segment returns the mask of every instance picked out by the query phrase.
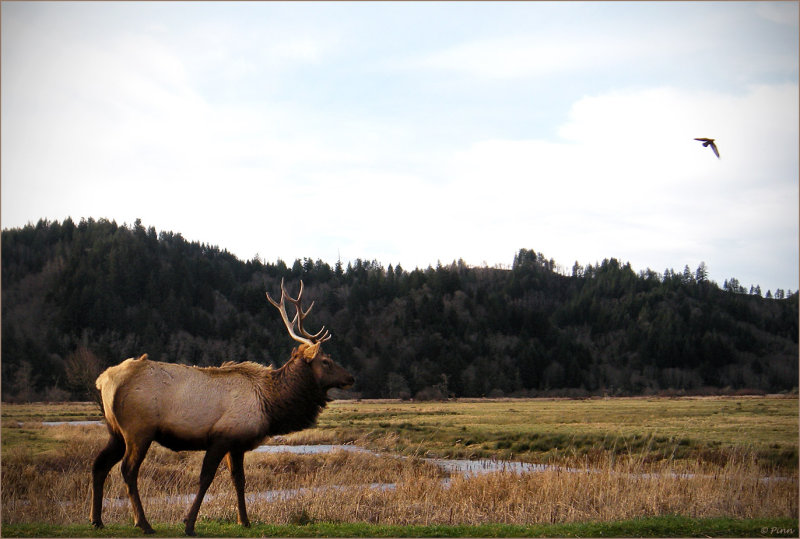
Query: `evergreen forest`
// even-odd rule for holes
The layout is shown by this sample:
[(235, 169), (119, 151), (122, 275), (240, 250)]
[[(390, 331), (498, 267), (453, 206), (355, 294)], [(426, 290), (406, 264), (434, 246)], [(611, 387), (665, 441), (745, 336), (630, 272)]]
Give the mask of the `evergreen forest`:
[(266, 301), (265, 292), (277, 298), (282, 278), (294, 296), (304, 280), (306, 305), (316, 302), (306, 324), (312, 333), (325, 324), (334, 337), (324, 345), (325, 351), (354, 374), (357, 385), (339, 397), (437, 399), (455, 397), (628, 395), (796, 392), (798, 383), (798, 294), (782, 290), (762, 292), (758, 286), (745, 287), (734, 277), (719, 285), (709, 279), (705, 263), (694, 269), (637, 272), (614, 258), (564, 271), (542, 253), (520, 248), (510, 268), (470, 267), (462, 261), (415, 270), (363, 260), (333, 266), (312, 257), (292, 262), (241, 261), (226, 250), (184, 239), (181, 234), (145, 228), (138, 219), (132, 226), (91, 219), (47, 221), (2, 231), (2, 399), (8, 401), (91, 399), (94, 379), (102, 369), (146, 352), (151, 359), (203, 366), (246, 360), (281, 366), (294, 346), (275, 308)]

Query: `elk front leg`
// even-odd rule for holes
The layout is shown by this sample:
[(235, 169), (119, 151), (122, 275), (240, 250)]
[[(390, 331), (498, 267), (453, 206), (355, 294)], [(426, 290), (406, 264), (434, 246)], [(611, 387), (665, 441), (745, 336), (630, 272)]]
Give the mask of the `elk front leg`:
[(245, 478), (243, 465), (244, 451), (231, 451), (226, 456), (226, 463), (230, 471), (232, 480), (236, 490), (237, 498), (238, 523), (246, 527), (250, 526), (249, 520), (247, 516), (245, 501)]
[(185, 524), (185, 533), (190, 536), (195, 535), (194, 529), (197, 516), (204, 497), (207, 490), (213, 480), (220, 463), (226, 452), (224, 448), (212, 446), (206, 452), (203, 462), (200, 475), (198, 493), (184, 520)]

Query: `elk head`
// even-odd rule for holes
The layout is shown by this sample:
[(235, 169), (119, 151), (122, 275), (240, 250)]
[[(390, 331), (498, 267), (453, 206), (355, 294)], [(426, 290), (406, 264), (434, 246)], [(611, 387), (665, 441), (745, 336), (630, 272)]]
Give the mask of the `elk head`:
[[(292, 353), (292, 359), (302, 361), (309, 365), (316, 381), (321, 389), (326, 390), (335, 387), (345, 389), (353, 385), (354, 379), (350, 373), (331, 359), (329, 355), (322, 352), (320, 348), (321, 344), (331, 338), (330, 332), (323, 327), (315, 334), (308, 333), (303, 327), (303, 322), (313, 307), (314, 302), (304, 311), (301, 304), (303, 289), (303, 281), (300, 282), (300, 290), (296, 299), (291, 297), (285, 289), (283, 278), (281, 284), (281, 297), (279, 302), (274, 301), (267, 291), (266, 296), (271, 304), (277, 308), (291, 338), (302, 344)], [(295, 306), (296, 312), (294, 317), (290, 322), (286, 310), (285, 303), (287, 299)]]

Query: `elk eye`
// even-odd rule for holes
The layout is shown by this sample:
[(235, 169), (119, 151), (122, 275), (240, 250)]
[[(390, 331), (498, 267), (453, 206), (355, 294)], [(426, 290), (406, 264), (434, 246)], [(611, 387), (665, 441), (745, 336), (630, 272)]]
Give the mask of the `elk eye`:
[(329, 367), (332, 363), (333, 362), (329, 359), (323, 359), (323, 364), (327, 367)]

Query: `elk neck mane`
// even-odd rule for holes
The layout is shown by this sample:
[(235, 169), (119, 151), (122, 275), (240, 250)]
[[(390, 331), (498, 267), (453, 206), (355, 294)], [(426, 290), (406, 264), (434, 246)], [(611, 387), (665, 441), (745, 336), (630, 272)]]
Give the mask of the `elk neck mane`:
[(280, 368), (276, 369), (253, 362), (225, 362), (219, 367), (208, 367), (201, 369), (211, 374), (236, 373), (249, 379), (256, 391), (263, 412), (270, 420), (268, 435), (285, 434), (306, 428), (314, 424), (319, 414), (328, 402), (327, 391), (320, 389), (314, 379), (312, 372), (303, 359), (302, 348), (293, 350), (290, 360)]
[(312, 372), (302, 355), (302, 347), (293, 349), (291, 359), (282, 367), (273, 371), (272, 378), (272, 386), (270, 394), (265, 402), (267, 413), (270, 418), (269, 435), (284, 434), (304, 429), (314, 424), (319, 414), (328, 402), (327, 391), (320, 388), (315, 380)]

